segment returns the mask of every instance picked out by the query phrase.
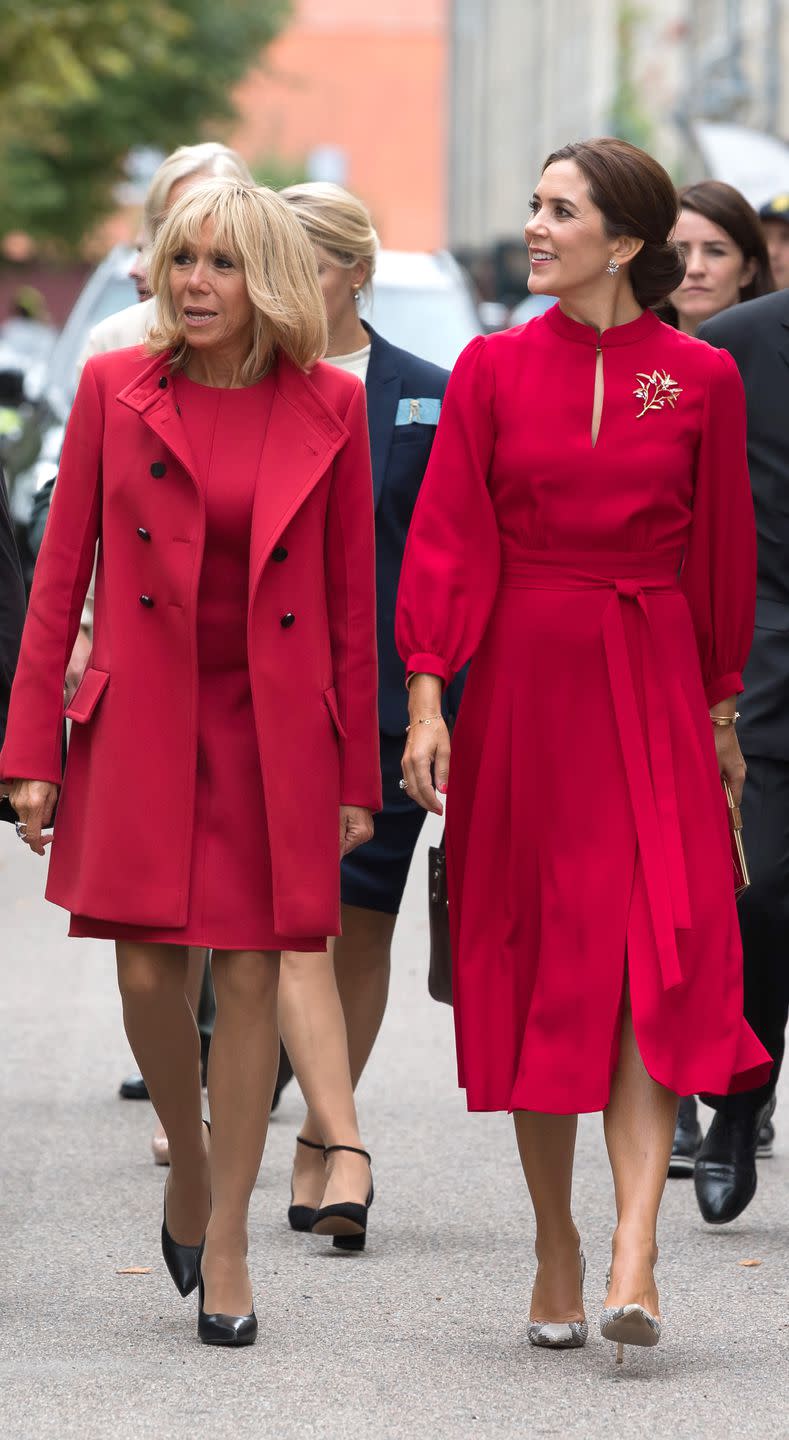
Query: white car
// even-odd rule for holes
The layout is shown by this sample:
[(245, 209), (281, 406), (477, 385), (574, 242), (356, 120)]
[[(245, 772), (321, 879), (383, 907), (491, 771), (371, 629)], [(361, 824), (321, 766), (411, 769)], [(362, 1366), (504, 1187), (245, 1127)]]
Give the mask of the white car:
[(451, 255), (444, 250), (432, 253), (383, 250), (378, 254), (371, 301), (361, 304), (360, 314), (390, 343), (447, 369), (451, 369), (459, 354), (482, 328), (465, 274)]

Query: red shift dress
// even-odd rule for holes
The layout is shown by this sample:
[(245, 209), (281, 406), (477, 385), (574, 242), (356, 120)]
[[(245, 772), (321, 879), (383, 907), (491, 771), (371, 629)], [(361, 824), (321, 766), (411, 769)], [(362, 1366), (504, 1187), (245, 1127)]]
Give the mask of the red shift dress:
[[(601, 335), (556, 308), (522, 328), (473, 341), (455, 366), (409, 536), (398, 597), (397, 638), (407, 669), (449, 678), (474, 655), (454, 736), (447, 804), (447, 851), (459, 1074), (471, 1110), (521, 1109), (568, 1114), (605, 1108), (617, 1057), (626, 970), (638, 1045), (649, 1074), (679, 1094), (745, 1089), (764, 1083), (771, 1060), (742, 1015), (742, 962), (725, 807), (708, 707), (742, 688), (740, 677), (750, 646), (755, 602), (755, 524), (746, 463), (744, 395), (732, 358), (659, 322), (651, 312)], [(598, 348), (602, 353), (604, 401), (596, 445), (591, 433)]]
[[(123, 925), (72, 914), (70, 935), (232, 949), (317, 951), (325, 949), (325, 937), (292, 937), (277, 934), (274, 928), (271, 865), (264, 796), (247, 659), (247, 631), (250, 535), (255, 487), (274, 391), (273, 376), (241, 389), (222, 389), (201, 385), (177, 374), (173, 385), (205, 502), (206, 528), (198, 601), (197, 636), (199, 709), (196, 788), (188, 915), (185, 926), (172, 929)], [(166, 830), (167, 816), (156, 811), (155, 797), (145, 796), (145, 774), (138, 776), (142, 803), (151, 803), (150, 823)]]

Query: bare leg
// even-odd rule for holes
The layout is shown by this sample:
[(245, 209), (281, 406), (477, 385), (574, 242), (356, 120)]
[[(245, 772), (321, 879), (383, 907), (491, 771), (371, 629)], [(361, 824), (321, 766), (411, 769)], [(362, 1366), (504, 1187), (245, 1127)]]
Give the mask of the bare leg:
[[(351, 1081), (345, 1021), (336, 983), (330, 943), (328, 953), (287, 952), (283, 955), (279, 993), (279, 1023), (283, 1041), (309, 1108), (301, 1133), (305, 1138), (326, 1145), (341, 1144), (362, 1148)], [(370, 1187), (370, 1169), (362, 1157), (342, 1152), (332, 1155), (325, 1167), (320, 1152), (297, 1146), (294, 1174), (294, 1201), (313, 1206), (351, 1201), (365, 1203)]]
[(585, 1318), (580, 1286), (579, 1235), (572, 1217), (571, 1204), (573, 1165), (578, 1116), (553, 1115), (519, 1110), (513, 1114), (521, 1162), (535, 1213), (536, 1227), (535, 1251), (538, 1265), (532, 1296), (530, 1319), (537, 1321), (561, 1322)]
[[(188, 957), (186, 969), (185, 988), (186, 997), (191, 1010), (196, 1019), (198, 1011), (204, 971), (208, 952), (200, 947), (189, 947), (187, 953)], [(168, 1152), (166, 1130), (158, 1115), (152, 1142), (155, 1154), (159, 1148), (163, 1157)]]
[(334, 962), (337, 985), (345, 1017), (352, 1082), (355, 1089), (369, 1057), (381, 1026), (388, 998), (391, 944), (397, 916), (355, 906), (342, 905), (342, 936), (335, 941)]
[(252, 1298), (246, 1260), (249, 1203), (261, 1163), (278, 1063), (277, 991), (279, 955), (273, 952), (213, 951), (212, 968), (216, 998), (216, 1020), (209, 1056), (208, 1088), (211, 1111), (211, 1216), (207, 1227), (202, 1269), (205, 1282), (207, 1311), (238, 1315), (250, 1313)]
[(167, 1218), (171, 1236), (181, 1244), (199, 1244), (205, 1231), (209, 1210), (208, 1168), (201, 1117), (200, 1058), (199, 1034), (184, 991), (187, 959), (184, 947), (116, 942), (118, 976), (126, 1034), (158, 1114), (162, 1116), (170, 1140), (171, 1170), (167, 1187)]
[(604, 1114), (605, 1137), (614, 1180), (618, 1224), (612, 1240), (612, 1266), (607, 1305), (640, 1304), (656, 1316), (659, 1312), (658, 1293), (652, 1271), (658, 1255), (656, 1235), (658, 1212), (666, 1180), (677, 1115), (678, 1097), (650, 1078), (644, 1066), (635, 1036), (629, 998), (626, 994), (618, 1065), (613, 1081), (610, 1100)]

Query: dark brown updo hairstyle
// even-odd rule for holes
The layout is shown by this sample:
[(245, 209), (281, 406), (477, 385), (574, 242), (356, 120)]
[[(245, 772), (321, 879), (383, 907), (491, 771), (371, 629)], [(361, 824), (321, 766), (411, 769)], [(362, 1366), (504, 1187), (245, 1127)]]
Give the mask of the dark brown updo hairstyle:
[[(738, 189), (726, 183), (715, 180), (706, 180), (683, 187), (679, 192), (679, 209), (693, 211), (721, 228), (741, 251), (745, 261), (755, 260), (756, 267), (753, 279), (739, 291), (740, 301), (747, 301), (773, 292), (775, 288), (765, 237), (758, 214)], [(661, 318), (676, 327), (678, 323), (677, 311), (667, 300), (660, 310)]]
[(637, 301), (644, 309), (656, 305), (680, 285), (685, 273), (684, 257), (671, 239), (678, 212), (677, 192), (667, 172), (656, 160), (644, 151), (619, 138), (604, 137), (570, 144), (548, 155), (542, 170), (559, 161), (574, 161), (586, 179), (591, 199), (602, 215), (608, 237), (631, 236), (644, 241), (642, 248), (628, 266), (631, 283)]

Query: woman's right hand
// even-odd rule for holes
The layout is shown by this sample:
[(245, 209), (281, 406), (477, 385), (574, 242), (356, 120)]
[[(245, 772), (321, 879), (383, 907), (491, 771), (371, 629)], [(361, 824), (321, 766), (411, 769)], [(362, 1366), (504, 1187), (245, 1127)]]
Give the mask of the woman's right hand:
[(51, 782), (17, 779), (9, 785), (9, 799), (22, 824), (28, 827), (21, 837), (35, 853), (41, 856), (45, 855), (45, 847), (51, 842), (52, 836), (42, 837), (42, 830), (51, 823), (59, 788)]
[(448, 729), (441, 715), (441, 680), (433, 675), (414, 676), (411, 683), (409, 697), (409, 726), (406, 746), (402, 761), (402, 770), (408, 795), (429, 812), (441, 816), (444, 808), (436, 797), (436, 791), (445, 795), (449, 777), (451, 746)]

